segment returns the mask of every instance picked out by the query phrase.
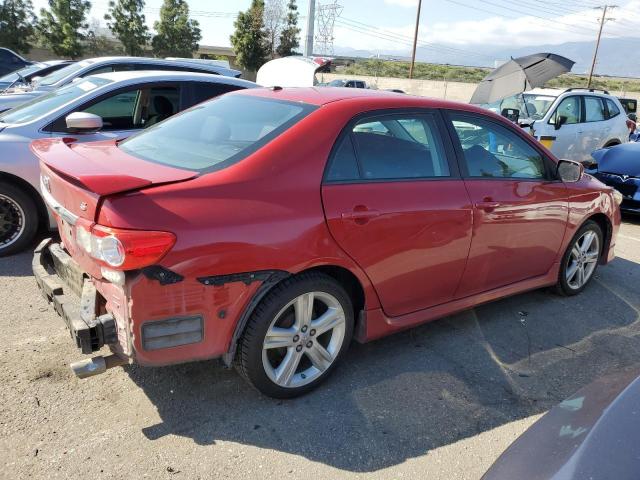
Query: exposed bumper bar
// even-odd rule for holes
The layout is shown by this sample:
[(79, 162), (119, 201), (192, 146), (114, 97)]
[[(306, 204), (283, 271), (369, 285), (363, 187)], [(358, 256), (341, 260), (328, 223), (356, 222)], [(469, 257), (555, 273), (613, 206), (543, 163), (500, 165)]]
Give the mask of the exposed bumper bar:
[(94, 285), (84, 275), (75, 262), (62, 248), (59, 244), (55, 244), (51, 239), (45, 239), (35, 250), (32, 265), (34, 275), (37, 283), (45, 299), (54, 306), (55, 311), (63, 318), (78, 348), (86, 354), (99, 350), (104, 345), (117, 342), (117, 333), (115, 320), (111, 314), (96, 316), (97, 293)]

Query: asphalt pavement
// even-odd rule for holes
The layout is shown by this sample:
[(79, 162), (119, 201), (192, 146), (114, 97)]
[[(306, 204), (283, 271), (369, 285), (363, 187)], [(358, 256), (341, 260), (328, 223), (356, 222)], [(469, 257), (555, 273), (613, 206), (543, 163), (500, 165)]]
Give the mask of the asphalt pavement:
[(81, 358), (60, 319), (40, 296), (30, 272), (30, 253), (0, 260), (0, 478), (238, 478), (377, 478), (478, 479), (507, 446), (545, 411), (599, 376), (640, 365), (640, 220), (625, 219), (618, 241), (616, 261), (598, 269), (593, 283), (578, 297), (562, 298), (544, 289), (519, 295), (455, 315), (366, 345), (353, 345), (343, 364), (319, 390), (298, 400), (280, 401), (261, 396), (232, 371), (213, 361), (162, 368), (125, 367), (112, 369), (100, 376), (80, 381), (72, 377), (67, 364)]

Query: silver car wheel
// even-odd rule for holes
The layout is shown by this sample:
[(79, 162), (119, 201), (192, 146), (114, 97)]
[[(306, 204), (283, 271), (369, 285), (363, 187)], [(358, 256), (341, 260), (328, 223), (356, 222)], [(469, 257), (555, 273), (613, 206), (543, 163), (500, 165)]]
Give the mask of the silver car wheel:
[(4, 194), (0, 194), (0, 249), (6, 248), (16, 242), (25, 230), (25, 215), (21, 206), (12, 198)]
[(566, 281), (570, 288), (576, 290), (584, 286), (590, 279), (597, 265), (600, 253), (600, 247), (598, 235), (592, 230), (588, 230), (581, 236), (577, 239), (572, 248), (569, 256), (566, 271)]
[(334, 296), (324, 292), (315, 291), (303, 294), (290, 301), (275, 317), (268, 329), (263, 343), (262, 360), (264, 369), (269, 379), (280, 387), (291, 388), (301, 387), (312, 382), (321, 376), (334, 362), (340, 353), (345, 335), (345, 314), (341, 304)]

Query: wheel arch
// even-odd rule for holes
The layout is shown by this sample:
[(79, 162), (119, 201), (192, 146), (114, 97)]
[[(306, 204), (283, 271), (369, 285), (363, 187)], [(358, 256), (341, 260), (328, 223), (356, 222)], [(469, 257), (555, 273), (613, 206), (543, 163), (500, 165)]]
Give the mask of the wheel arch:
[(322, 273), (332, 278), (346, 290), (353, 303), (355, 324), (354, 339), (363, 338), (360, 332), (366, 332), (366, 317), (364, 313), (367, 299), (364, 286), (358, 276), (346, 267), (333, 264), (322, 264), (308, 267), (294, 273), (280, 271), (267, 280), (263, 282), (239, 317), (226, 353), (222, 357), (223, 362), (228, 366), (232, 364), (236, 353), (238, 341), (241, 337), (252, 314), (265, 297), (278, 285), (289, 278), (312, 272)]
[(9, 173), (0, 171), (0, 181), (5, 181), (16, 186), (26, 193), (35, 203), (38, 213), (38, 224), (39, 230), (48, 227), (48, 212), (40, 193), (28, 182), (20, 177)]
[[(612, 237), (613, 227), (610, 220), (606, 214), (602, 213), (596, 213), (584, 219), (583, 226), (587, 221), (592, 221), (596, 223), (602, 230), (604, 239), (602, 247), (602, 252), (607, 252), (609, 249)], [(599, 262), (602, 263), (602, 254)]]
[(602, 148), (607, 148), (619, 145), (621, 144), (621, 142), (620, 140), (616, 138), (617, 139), (611, 139), (605, 143), (604, 147)]

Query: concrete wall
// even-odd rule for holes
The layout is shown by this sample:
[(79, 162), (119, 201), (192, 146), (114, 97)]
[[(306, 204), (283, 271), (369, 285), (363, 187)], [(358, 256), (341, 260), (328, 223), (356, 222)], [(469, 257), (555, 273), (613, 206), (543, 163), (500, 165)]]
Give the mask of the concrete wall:
[[(325, 74), (318, 75), (321, 82), (328, 82), (335, 79), (342, 79), (346, 78), (364, 80), (370, 85), (379, 89), (400, 89), (409, 94), (421, 96), (431, 97), (463, 102), (468, 102), (472, 96), (477, 85), (469, 83), (437, 81), (413, 79), (413, 80), (397, 78), (364, 76), (337, 74)], [(624, 92), (624, 96), (628, 98), (635, 98), (640, 100), (640, 92)], [(618, 92), (612, 91), (611, 94), (618, 96), (623, 96), (623, 92)]]

